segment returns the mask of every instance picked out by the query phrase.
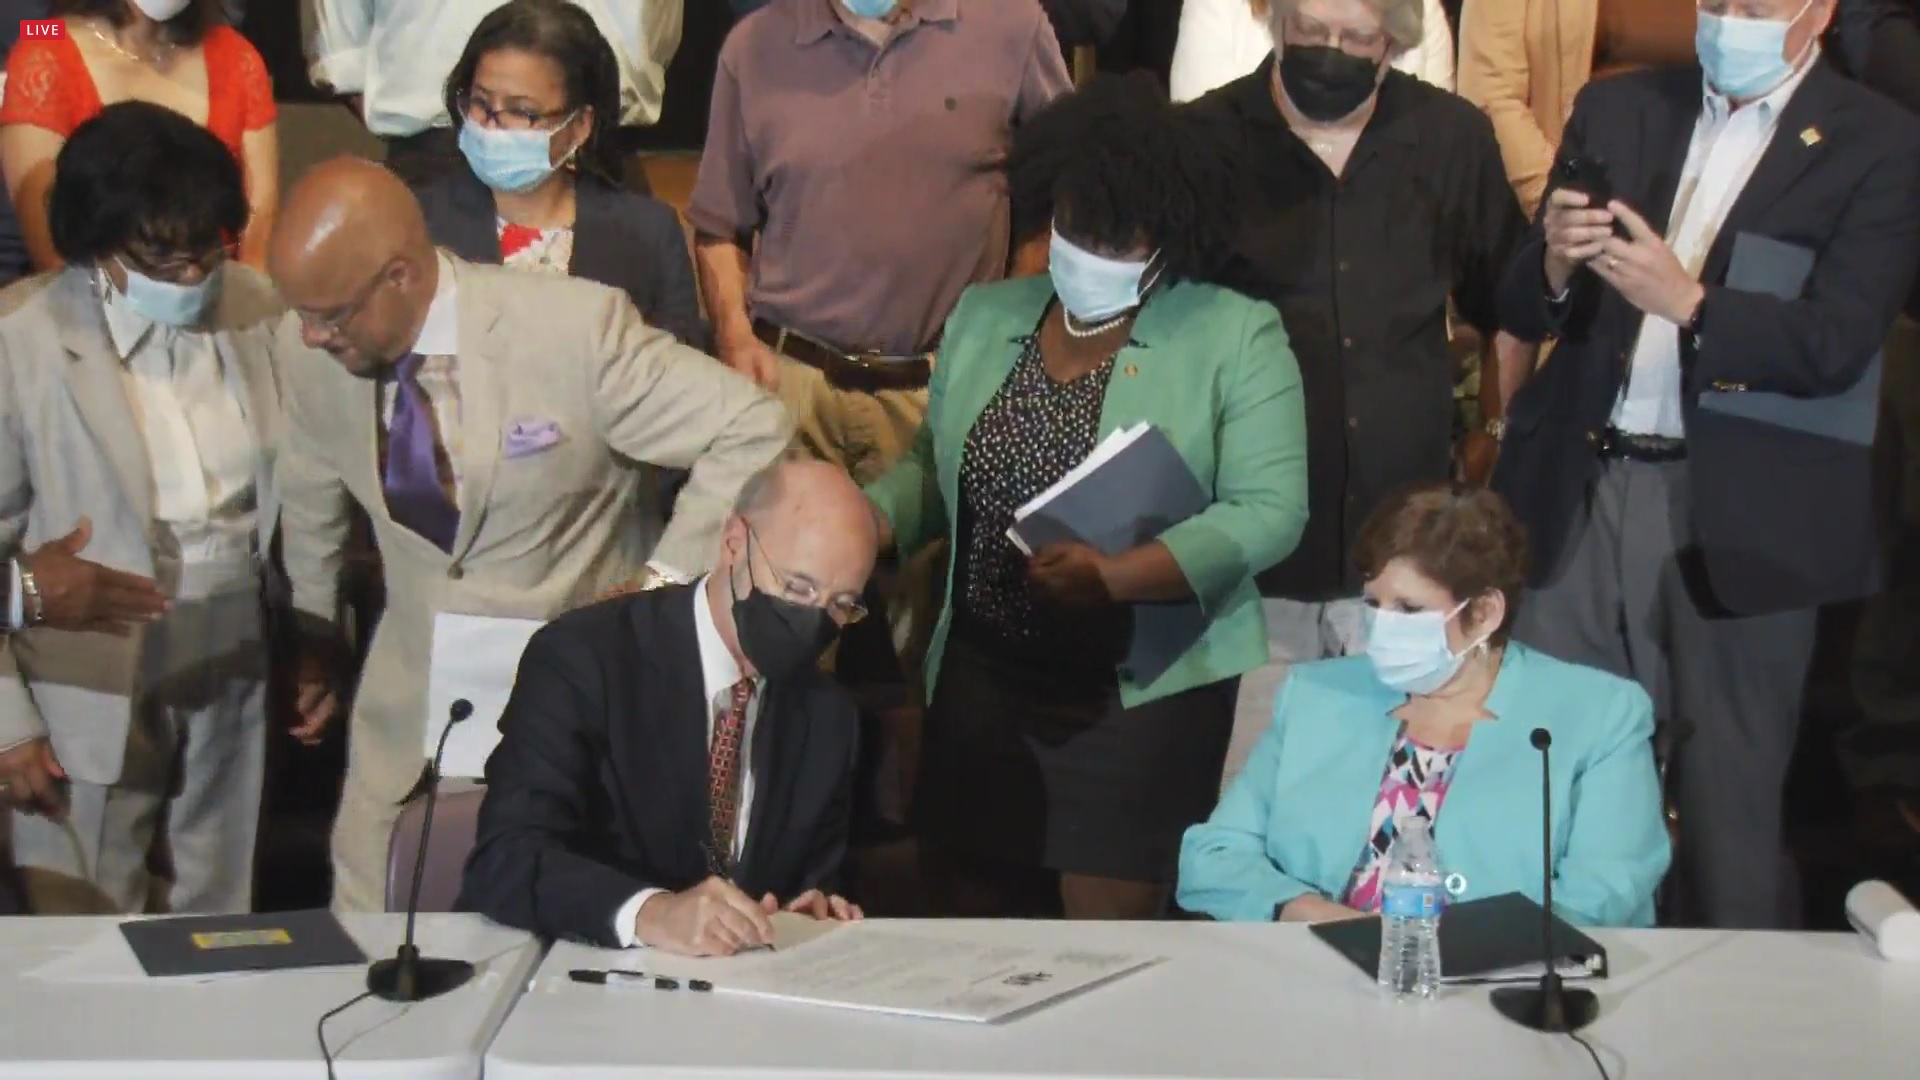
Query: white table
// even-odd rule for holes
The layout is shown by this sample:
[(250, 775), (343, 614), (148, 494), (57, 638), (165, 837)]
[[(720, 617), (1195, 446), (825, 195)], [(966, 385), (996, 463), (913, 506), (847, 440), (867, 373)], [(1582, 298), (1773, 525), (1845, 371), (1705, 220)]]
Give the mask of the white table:
[[(199, 982), (177, 980), (53, 981), (30, 973), (105, 934), (117, 934), (116, 920), (101, 918), (0, 918), (0, 1078), (44, 1080), (318, 1080), (326, 1076), (314, 1030), (320, 1015), (364, 990), (364, 968), (331, 968), (228, 976)], [(443, 998), (406, 1007), (369, 998), (328, 1021), (327, 1033), (340, 1079), (475, 1080), (487, 1047), (540, 959), (540, 945), (527, 934), (490, 925), (475, 915), (421, 915), (415, 936), (425, 954), (473, 960), (478, 970), (472, 982)], [(391, 956), (404, 929), (400, 916), (365, 915), (342, 920), (370, 958)]]
[[(684, 991), (613, 991), (568, 982), (567, 970), (645, 962), (570, 944), (556, 945), (486, 1057), (486, 1080), (816, 1077), (1147, 1078), (1552, 1080), (1597, 1077), (1587, 1053), (1564, 1036), (1543, 1036), (1513, 1026), (1490, 1008), (1485, 989), (1448, 990), (1440, 1001), (1413, 1006), (1380, 1000), (1370, 979), (1296, 925), (945, 923), (945, 931), (1021, 943), (1147, 951), (1170, 961), (996, 1027), (890, 1017)], [(1920, 1055), (1920, 967), (1881, 963), (1853, 936), (1647, 931), (1604, 934), (1614, 977), (1595, 983), (1603, 1016), (1587, 1033), (1615, 1080), (1667, 1078), (1913, 1080)]]

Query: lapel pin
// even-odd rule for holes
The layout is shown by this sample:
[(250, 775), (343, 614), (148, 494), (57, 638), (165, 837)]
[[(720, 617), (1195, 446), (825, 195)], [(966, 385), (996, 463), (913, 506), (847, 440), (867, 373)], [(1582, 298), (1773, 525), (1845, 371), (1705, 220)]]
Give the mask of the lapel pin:
[(1124, 374), (1129, 377), (1137, 376), (1138, 372), (1137, 364), (1129, 363), (1124, 370)]
[(1800, 133), (1800, 138), (1804, 145), (1810, 148), (1818, 144), (1821, 140), (1823, 136), (1815, 127), (1808, 127)]

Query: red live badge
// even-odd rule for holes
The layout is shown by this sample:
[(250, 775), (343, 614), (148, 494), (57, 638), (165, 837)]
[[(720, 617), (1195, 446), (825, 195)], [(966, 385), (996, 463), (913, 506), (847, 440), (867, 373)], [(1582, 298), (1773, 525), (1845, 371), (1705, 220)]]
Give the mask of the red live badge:
[(20, 25), (20, 36), (21, 40), (42, 39), (62, 39), (66, 37), (64, 21), (58, 19), (49, 19), (45, 20), (21, 20)]

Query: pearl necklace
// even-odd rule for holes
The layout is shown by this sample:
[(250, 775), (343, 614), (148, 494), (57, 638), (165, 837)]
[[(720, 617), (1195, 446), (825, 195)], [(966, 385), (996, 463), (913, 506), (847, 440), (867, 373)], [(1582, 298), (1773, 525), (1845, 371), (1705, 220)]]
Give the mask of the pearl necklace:
[(1098, 336), (1114, 328), (1129, 318), (1133, 313), (1131, 309), (1108, 319), (1082, 329), (1076, 327), (1077, 320), (1069, 313), (1063, 312), (1063, 327), (1069, 335), (1077, 339), (1086, 339)]

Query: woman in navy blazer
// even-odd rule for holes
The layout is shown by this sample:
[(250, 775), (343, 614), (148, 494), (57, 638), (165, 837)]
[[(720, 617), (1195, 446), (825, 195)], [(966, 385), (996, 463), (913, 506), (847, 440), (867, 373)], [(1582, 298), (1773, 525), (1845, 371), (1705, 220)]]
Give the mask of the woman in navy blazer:
[(645, 320), (703, 351), (709, 347), (685, 235), (675, 211), (663, 203), (620, 187), (622, 168), (615, 137), (621, 108), (616, 56), (587, 13), (567, 0), (512, 0), (482, 19), (446, 84), (447, 109), (459, 134), (465, 165), (417, 193), (434, 242), (466, 260), (579, 277), (626, 291)]
[(1489, 492), (1433, 487), (1409, 491), (1381, 506), (1355, 545), (1368, 605), (1367, 654), (1295, 667), (1280, 691), (1272, 724), (1208, 821), (1186, 833), (1181, 856), (1177, 900), (1188, 910), (1224, 920), (1327, 921), (1377, 911), (1384, 858), (1399, 827), (1416, 815), (1430, 822), (1455, 902), (1517, 891), (1542, 900), (1540, 756), (1529, 740), (1537, 727), (1552, 734), (1553, 864), (1555, 909), (1572, 923), (1601, 926), (1651, 926), (1654, 894), (1671, 860), (1653, 751), (1651, 701), (1636, 684), (1592, 669), (1563, 663), (1508, 641), (1526, 571), (1525, 534), (1504, 502)]

